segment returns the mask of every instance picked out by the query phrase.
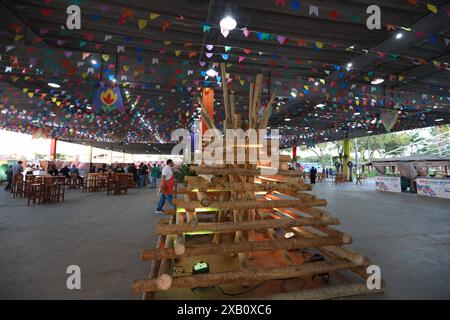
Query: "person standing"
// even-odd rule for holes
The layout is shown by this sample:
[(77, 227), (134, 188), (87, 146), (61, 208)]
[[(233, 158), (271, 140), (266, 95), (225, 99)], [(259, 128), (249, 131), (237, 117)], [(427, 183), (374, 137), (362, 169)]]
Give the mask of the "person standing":
[(11, 169), (12, 173), (12, 185), (14, 185), (15, 181), (16, 180), (18, 175), (21, 174), (24, 170), (22, 166), (22, 161), (19, 160)]
[(315, 184), (316, 182), (317, 169), (313, 166), (310, 170), (310, 178), (311, 184)]
[(145, 167), (143, 163), (142, 162), (139, 166), (138, 170), (139, 180), (139, 187), (144, 187), (145, 185), (145, 177), (146, 171)]
[(156, 163), (154, 163), (152, 168), (151, 169), (151, 188), (156, 188), (156, 185), (159, 172), (159, 168), (157, 167)]
[(155, 213), (160, 214), (158, 213), (164, 213), (163, 209), (166, 199), (172, 207), (176, 210), (176, 206), (173, 203), (173, 195), (174, 191), (175, 179), (172, 170), (174, 164), (172, 160), (168, 159), (166, 163), (167, 164), (163, 169), (161, 173), (161, 177), (162, 179), (159, 192), (160, 192), (160, 196)]
[(12, 165), (10, 165), (6, 171), (5, 169), (5, 171), (7, 178), (7, 184), (4, 190), (11, 190), (12, 182), (13, 173), (12, 172)]

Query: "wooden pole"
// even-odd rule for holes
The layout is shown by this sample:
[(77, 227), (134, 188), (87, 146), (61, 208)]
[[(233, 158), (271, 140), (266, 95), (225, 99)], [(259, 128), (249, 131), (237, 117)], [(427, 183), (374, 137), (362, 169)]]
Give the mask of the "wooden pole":
[[(279, 279), (294, 278), (329, 272), (349, 268), (355, 266), (347, 260), (336, 260), (334, 261), (324, 261), (309, 263), (301, 265), (266, 269), (260, 269), (242, 270), (234, 272), (228, 272), (201, 274), (189, 276), (175, 277), (172, 283), (172, 288), (192, 288), (213, 286), (218, 284), (254, 281), (272, 280)], [(152, 278), (147, 280), (138, 280), (133, 282), (133, 288), (134, 292), (153, 291), (160, 290)]]
[[(312, 247), (320, 247), (332, 245), (343, 245), (342, 239), (337, 239), (329, 237), (317, 237), (315, 238), (299, 239), (295, 238), (291, 239), (274, 240), (254, 241), (241, 241), (232, 243), (214, 244), (200, 245), (193, 247), (188, 247), (182, 256), (184, 257), (210, 255), (221, 255), (234, 254), (246, 252), (289, 250)], [(173, 248), (165, 248), (163, 249), (143, 250), (141, 253), (141, 260), (168, 259), (176, 258), (178, 256)]]
[[(191, 169), (192, 170), (199, 174), (204, 174), (227, 175), (251, 175), (249, 176), (261, 175), (261, 168), (251, 168), (253, 169), (245, 168), (239, 168), (233, 167), (223, 168), (219, 168), (208, 166), (192, 166)], [(277, 175), (293, 177), (302, 176), (302, 173), (294, 170), (278, 170)]]
[[(267, 201), (253, 200), (247, 201), (243, 200), (233, 201), (226, 201), (222, 202), (218, 201), (211, 201), (210, 208), (221, 209), (231, 209), (229, 210), (238, 209), (253, 209), (276, 208), (288, 208), (320, 206), (326, 206), (326, 201), (323, 199), (317, 199), (312, 201), (294, 200), (279, 200)], [(187, 211), (195, 209), (203, 206), (197, 201), (188, 201), (190, 202), (182, 201), (173, 201), (176, 203), (177, 207), (186, 209)]]
[(182, 225), (171, 225), (157, 224), (157, 234), (179, 234), (184, 233), (205, 231), (216, 232), (234, 232), (238, 230), (244, 231), (251, 230), (262, 230), (270, 228), (283, 228), (301, 226), (320, 226), (335, 225), (339, 224), (339, 220), (333, 218), (328, 221), (308, 218), (299, 218), (295, 219), (285, 218), (281, 218), (277, 220), (273, 219), (269, 219), (250, 221), (243, 221), (239, 223), (229, 222), (205, 223), (200, 223), (196, 226), (192, 226), (184, 224)]

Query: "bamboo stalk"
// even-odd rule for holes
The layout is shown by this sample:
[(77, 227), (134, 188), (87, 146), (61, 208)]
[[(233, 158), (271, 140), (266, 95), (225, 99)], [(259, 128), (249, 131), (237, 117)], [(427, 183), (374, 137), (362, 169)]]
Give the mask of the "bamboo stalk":
[(224, 103), (225, 113), (225, 122), (226, 126), (223, 126), (227, 128), (228, 128), (230, 119), (229, 97), (228, 96), (228, 88), (226, 72), (226, 67), (225, 63), (220, 63), (221, 72), (222, 86)]
[(283, 228), (301, 226), (320, 226), (335, 225), (339, 224), (339, 220), (334, 218), (326, 221), (316, 219), (306, 218), (291, 219), (289, 218), (282, 218), (280, 219), (269, 219), (249, 221), (243, 221), (238, 223), (232, 222), (202, 223), (200, 223), (196, 226), (185, 225), (157, 225), (157, 234), (178, 234), (192, 232), (208, 231), (217, 233), (222, 232), (234, 232), (238, 230), (244, 231), (251, 230), (262, 230), (270, 228)]
[[(326, 206), (326, 201), (322, 199), (317, 199), (312, 201), (294, 200), (277, 200), (269, 201), (257, 200), (245, 201), (241, 200), (235, 201), (227, 201), (223, 202), (217, 201), (211, 201), (210, 208), (221, 209), (253, 209), (276, 208), (292, 208), (305, 206), (309, 207), (316, 206)], [(186, 209), (188, 211), (193, 210), (203, 206), (197, 201), (191, 201), (187, 202), (183, 201), (176, 201), (177, 207)]]
[(252, 126), (252, 122), (253, 106), (253, 102), (255, 85), (252, 81), (252, 83), (250, 83), (249, 98), (249, 102), (248, 109), (249, 113), (248, 120), (249, 128), (253, 127)]
[[(233, 167), (225, 168), (219, 168), (211, 166), (192, 166), (191, 169), (192, 170), (199, 174), (205, 174), (228, 175), (251, 175), (249, 176), (261, 175), (261, 168), (237, 168)], [(292, 177), (301, 176), (301, 173), (293, 170), (278, 170), (277, 175)]]
[[(337, 239), (329, 237), (316, 237), (314, 238), (299, 238), (275, 240), (253, 241), (242, 241), (230, 243), (200, 245), (186, 248), (183, 257), (210, 255), (222, 255), (262, 251), (290, 250), (313, 247), (321, 247), (333, 245), (343, 245), (342, 239)], [(178, 257), (173, 247), (161, 249), (143, 250), (141, 253), (141, 258), (144, 262), (146, 260), (163, 259), (170, 259)]]
[[(333, 261), (323, 261), (304, 264), (305, 265), (265, 269), (260, 269), (242, 270), (234, 272), (227, 272), (203, 274), (179, 277), (174, 277), (172, 284), (172, 288), (186, 288), (207, 287), (225, 283), (231, 283), (251, 281), (257, 281), (294, 278), (329, 272), (349, 268), (354, 266), (351, 262), (344, 260), (337, 260)], [(134, 292), (151, 291), (161, 290), (156, 286), (155, 280), (150, 279), (146, 280), (138, 280), (133, 282), (133, 288)]]
[(268, 125), (268, 122), (272, 113), (273, 106), (276, 95), (276, 92), (273, 92), (270, 99), (267, 107), (263, 115), (263, 117), (259, 126), (260, 129), (266, 129)]
[(188, 192), (192, 192), (201, 189), (205, 189), (211, 192), (210, 190), (230, 191), (243, 192), (258, 192), (265, 191), (269, 192), (278, 191), (282, 193), (286, 193), (288, 191), (292, 192), (303, 191), (310, 191), (313, 187), (309, 184), (295, 184), (279, 183), (277, 182), (260, 184), (248, 183), (244, 182), (230, 183), (213, 184), (205, 182), (190, 182), (185, 190)]
[(260, 102), (262, 94), (263, 79), (263, 75), (261, 74), (257, 74), (256, 78), (255, 87), (255, 92), (253, 97), (252, 116), (252, 124), (251, 128), (255, 129), (257, 124), (257, 117), (259, 109)]

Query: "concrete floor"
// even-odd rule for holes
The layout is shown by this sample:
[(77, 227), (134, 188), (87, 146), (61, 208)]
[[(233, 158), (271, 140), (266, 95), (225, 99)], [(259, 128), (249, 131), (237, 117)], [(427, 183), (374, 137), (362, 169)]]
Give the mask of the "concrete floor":
[[(139, 299), (131, 290), (132, 280), (145, 278), (149, 264), (139, 261), (139, 251), (144, 248), (152, 248), (156, 240), (154, 228), (156, 217), (154, 213), (155, 191), (150, 189), (134, 189), (126, 196), (108, 196), (104, 193), (82, 193), (78, 190), (68, 190), (65, 202), (59, 204), (26, 206), (26, 200), (12, 199), (7, 192), (0, 191), (0, 299)], [(329, 203), (326, 210), (342, 220), (340, 229), (353, 235), (354, 242), (351, 247), (365, 254), (381, 267), (382, 276), (386, 282), (386, 293), (367, 297), (371, 299), (450, 299), (450, 201), (407, 194), (382, 193), (375, 191), (373, 185), (366, 186), (318, 184), (314, 192)], [(70, 291), (66, 287), (66, 267), (74, 264), (80, 266), (82, 274), (82, 289)]]

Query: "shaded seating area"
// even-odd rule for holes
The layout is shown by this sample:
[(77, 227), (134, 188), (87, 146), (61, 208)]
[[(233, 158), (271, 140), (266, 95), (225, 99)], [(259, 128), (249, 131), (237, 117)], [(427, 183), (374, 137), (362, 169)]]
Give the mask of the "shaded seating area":
[(85, 177), (83, 181), (83, 187), (82, 191), (85, 192), (101, 192), (106, 190), (107, 188), (108, 174), (106, 173), (88, 173)]

